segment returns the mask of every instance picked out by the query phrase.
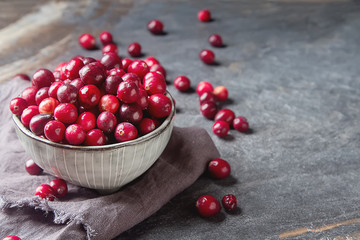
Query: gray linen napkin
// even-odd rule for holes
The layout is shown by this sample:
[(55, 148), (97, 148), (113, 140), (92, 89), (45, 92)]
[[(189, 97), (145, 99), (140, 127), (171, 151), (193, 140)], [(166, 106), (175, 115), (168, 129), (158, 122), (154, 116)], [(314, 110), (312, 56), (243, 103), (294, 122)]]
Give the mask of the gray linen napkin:
[(63, 199), (51, 202), (40, 200), (33, 196), (36, 187), (43, 183), (49, 183), (54, 177), (45, 173), (39, 176), (31, 176), (24, 170), (24, 163), (28, 158), (16, 136), (8, 106), (11, 99), (18, 93), (19, 89), (23, 89), (29, 84), (19, 81), (8, 82), (0, 86), (0, 148), (0, 234), (0, 239), (8, 235), (16, 235), (23, 239), (112, 239), (145, 219), (157, 211), (173, 197), (191, 185), (205, 171), (207, 162), (214, 158), (219, 157), (219, 153), (207, 132), (203, 129), (198, 127), (184, 128), (175, 127), (168, 145), (162, 155), (150, 169), (137, 179), (125, 186), (117, 192), (110, 195), (103, 196), (92, 190), (68, 184), (69, 192)]

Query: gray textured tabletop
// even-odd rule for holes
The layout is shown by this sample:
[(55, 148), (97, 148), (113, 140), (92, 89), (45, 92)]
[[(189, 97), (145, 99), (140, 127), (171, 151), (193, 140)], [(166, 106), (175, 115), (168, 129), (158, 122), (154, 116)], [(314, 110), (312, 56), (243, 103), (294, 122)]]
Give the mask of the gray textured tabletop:
[[(204, 175), (185, 191), (174, 198), (154, 215), (121, 235), (118, 239), (360, 239), (360, 66), (360, 4), (355, 1), (338, 0), (208, 1), (78, 1), (0, 1), (0, 81), (10, 80), (13, 75), (22, 72), (32, 75), (39, 67), (54, 68), (58, 63), (75, 55), (98, 56), (100, 51), (88, 51), (81, 49), (76, 39), (83, 31), (98, 34), (105, 29), (112, 32), (123, 57), (128, 56), (126, 49), (129, 43), (137, 41), (142, 45), (145, 56), (156, 56), (168, 71), (168, 88), (176, 100), (177, 106), (176, 126), (202, 126), (210, 133), (223, 158), (230, 162), (232, 169), (231, 177), (223, 180), (214, 180)], [(224, 84), (229, 90), (229, 100), (221, 105), (248, 118), (252, 132), (245, 134), (232, 130), (226, 138), (219, 138), (211, 133), (212, 122), (201, 116), (196, 92), (179, 93), (171, 83), (177, 75), (186, 75), (191, 79), (193, 90), (200, 81), (207, 80), (215, 86)], [(195, 201), (200, 195), (209, 194), (219, 198), (228, 193), (236, 195), (239, 203), (239, 210), (232, 214), (224, 212), (214, 218), (206, 219), (199, 217), (194, 208)], [(163, 21), (167, 34), (162, 36), (151, 35), (146, 29), (146, 23), (155, 17)], [(214, 66), (203, 65), (197, 54), (204, 48), (211, 48), (215, 53), (218, 64)], [(226, 48), (212, 48), (206, 40), (211, 33), (222, 34)], [(211, 9), (213, 21), (204, 24), (197, 20), (196, 13), (203, 8)]]

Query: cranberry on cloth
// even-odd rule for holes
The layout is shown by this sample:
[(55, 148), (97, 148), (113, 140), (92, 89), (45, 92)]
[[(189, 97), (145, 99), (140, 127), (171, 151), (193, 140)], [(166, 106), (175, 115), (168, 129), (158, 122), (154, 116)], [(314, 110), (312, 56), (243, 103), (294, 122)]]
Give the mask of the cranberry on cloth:
[(54, 177), (45, 173), (37, 176), (29, 175), (25, 169), (25, 163), (28, 158), (16, 135), (9, 108), (9, 102), (18, 93), (19, 89), (24, 89), (27, 82), (15, 80), (0, 84), (0, 153), (1, 157), (0, 164), (0, 236), (16, 235), (23, 239), (111, 239), (152, 215), (173, 197), (191, 185), (204, 171), (208, 162), (213, 159), (219, 157), (219, 153), (207, 132), (203, 129), (195, 127), (187, 128), (174, 127), (172, 136), (164, 152), (151, 168), (137, 179), (122, 188), (118, 192), (108, 195), (101, 195), (93, 190), (76, 186), (68, 183), (68, 193), (64, 198), (50, 202), (38, 199), (34, 194), (36, 187), (44, 183), (49, 183)]

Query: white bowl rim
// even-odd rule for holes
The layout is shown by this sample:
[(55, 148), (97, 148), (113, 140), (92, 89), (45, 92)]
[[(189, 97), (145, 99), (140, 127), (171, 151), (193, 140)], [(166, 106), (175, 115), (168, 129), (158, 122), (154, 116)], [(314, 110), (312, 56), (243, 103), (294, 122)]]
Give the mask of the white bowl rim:
[(80, 146), (76, 145), (64, 144), (53, 142), (45, 138), (40, 137), (36, 135), (24, 126), (16, 115), (12, 114), (12, 118), (16, 126), (23, 133), (27, 136), (37, 141), (54, 147), (61, 148), (76, 150), (87, 151), (99, 151), (115, 149), (132, 145), (135, 145), (149, 140), (157, 136), (166, 130), (169, 126), (172, 121), (176, 111), (174, 102), (173, 98), (170, 93), (166, 90), (166, 95), (171, 101), (172, 105), (172, 109), (169, 116), (167, 116), (163, 123), (157, 128), (153, 131), (149, 133), (137, 138), (133, 140), (117, 143), (98, 146)]

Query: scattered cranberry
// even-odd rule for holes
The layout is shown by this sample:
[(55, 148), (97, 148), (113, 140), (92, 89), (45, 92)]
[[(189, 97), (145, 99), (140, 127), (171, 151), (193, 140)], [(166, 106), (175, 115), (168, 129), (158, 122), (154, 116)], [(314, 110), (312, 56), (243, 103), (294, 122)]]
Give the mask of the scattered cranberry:
[(190, 79), (185, 76), (180, 76), (176, 77), (174, 81), (174, 85), (178, 90), (183, 92), (187, 91), (190, 87)]
[(39, 112), (43, 114), (53, 114), (55, 109), (59, 104), (59, 101), (57, 99), (50, 97), (48, 97), (41, 101), (39, 105)]
[(24, 89), (21, 94), (21, 98), (25, 99), (29, 106), (32, 105), (36, 105), (36, 94), (38, 90), (38, 88), (34, 86), (32, 86)]
[(53, 189), (55, 193), (57, 198), (59, 198), (63, 197), (67, 194), (68, 190), (66, 181), (65, 181), (62, 179), (57, 178), (52, 180), (51, 180), (49, 184)]
[(209, 65), (214, 63), (215, 61), (215, 53), (214, 55), (213, 51), (206, 49), (205, 49), (201, 51), (199, 55), (200, 58), (204, 63)]
[(136, 138), (137, 138), (138, 132), (136, 127), (130, 123), (126, 122), (122, 122), (117, 125), (115, 131), (115, 137), (118, 142), (123, 142), (132, 140)]
[(44, 88), (40, 88), (37, 92), (35, 96), (36, 105), (39, 105), (42, 100), (50, 96), (48, 94), (49, 87), (42, 87)]
[(149, 100), (148, 111), (150, 114), (152, 116), (156, 118), (163, 118), (169, 116), (171, 112), (172, 108), (172, 104), (170, 99), (166, 96), (162, 94), (154, 94), (149, 97)]
[(26, 100), (22, 98), (18, 97), (17, 98), (13, 98), (10, 102), (10, 109), (12, 113), (18, 116), (22, 116), (21, 115), (24, 109), (26, 109), (28, 106), (28, 104)]
[(135, 125), (139, 123), (142, 120), (143, 116), (142, 108), (136, 103), (126, 104), (128, 103), (123, 103), (120, 108), (119, 113), (119, 117), (120, 121), (125, 122), (129, 122)]
[(80, 77), (81, 79), (86, 85), (89, 84), (100, 86), (104, 81), (106, 77), (106, 72), (103, 65), (100, 63), (96, 62), (92, 62), (84, 66), (79, 72)]
[(86, 133), (86, 137), (84, 143), (84, 145), (89, 146), (99, 146), (104, 145), (106, 141), (105, 138), (105, 134), (99, 129), (92, 129)]
[(133, 57), (137, 57), (141, 56), (141, 46), (138, 42), (135, 42), (131, 43), (128, 47), (128, 53), (131, 54), (129, 55)]
[(102, 44), (105, 45), (110, 44), (108, 43), (113, 43), (113, 37), (111, 33), (106, 31), (105, 31), (101, 33), (100, 32), (99, 38)]
[(147, 92), (148, 95), (158, 94), (164, 94), (166, 91), (166, 84), (164, 76), (160, 73), (156, 72), (148, 72), (144, 77), (143, 82), (144, 88)]
[(153, 131), (156, 127), (154, 122), (155, 121), (149, 118), (143, 118), (139, 124), (139, 130), (142, 135), (144, 135), (148, 133)]
[(120, 106), (120, 103), (117, 97), (113, 95), (109, 94), (102, 96), (99, 102), (99, 108), (100, 112), (107, 111), (115, 114), (118, 110)]
[(225, 160), (220, 158), (216, 158), (209, 162), (208, 167), (208, 171), (210, 175), (214, 178), (219, 179), (223, 179), (229, 176), (231, 171), (230, 164)]
[(117, 45), (113, 43), (110, 43), (106, 45), (102, 48), (102, 52), (103, 54), (110, 53), (110, 52), (118, 54), (118, 49)]
[(199, 101), (201, 105), (202, 104), (206, 102), (211, 102), (216, 103), (217, 101), (216, 97), (215, 96), (212, 92), (206, 92), (202, 93), (199, 97)]
[(91, 112), (82, 112), (78, 117), (76, 121), (76, 124), (81, 125), (85, 131), (86, 132), (90, 131), (90, 130), (95, 128), (96, 124), (96, 115)]
[(70, 124), (74, 123), (77, 119), (78, 115), (78, 112), (76, 106), (70, 103), (61, 103), (55, 108), (54, 112), (54, 115), (55, 119), (65, 124)]
[(155, 57), (151, 56), (148, 57), (144, 59), (144, 60), (148, 67), (150, 68), (155, 64), (160, 64), (160, 63)]
[(237, 201), (236, 197), (232, 194), (226, 194), (228, 195), (224, 195), (222, 199), (222, 204), (225, 209), (225, 210), (230, 212), (235, 210), (237, 207)]
[(64, 70), (64, 74), (66, 78), (72, 80), (80, 77), (79, 74), (80, 69), (84, 66), (84, 64), (82, 60), (75, 58), (76, 59), (71, 59), (67, 65), (66, 66)]
[(208, 40), (211, 45), (215, 47), (222, 47), (223, 45), (222, 37), (220, 35), (216, 34), (212, 34), (212, 36), (211, 34)]
[(218, 110), (217, 104), (213, 102), (206, 102), (202, 104), (201, 103), (200, 110), (203, 116), (209, 119), (214, 119), (215, 116)]
[(140, 78), (141, 79), (149, 72), (149, 68), (144, 61), (140, 60), (135, 60), (129, 65), (127, 70), (129, 73), (133, 73), (137, 74)]
[(57, 94), (57, 98), (60, 103), (70, 103), (75, 104), (77, 101), (78, 93), (78, 89), (73, 85), (69, 83), (64, 83), (66, 84), (62, 84), (58, 89)]
[(138, 86), (133, 82), (131, 81), (124, 81), (120, 83), (117, 90), (117, 96), (119, 99), (120, 100), (125, 103), (132, 103), (137, 101), (139, 90)]
[(213, 92), (216, 97), (218, 101), (226, 101), (228, 98), (228, 91), (226, 87), (222, 86), (217, 86), (213, 91)]
[(53, 118), (54, 117), (50, 114), (37, 114), (31, 118), (29, 125), (30, 130), (36, 135), (39, 136), (44, 134), (44, 128), (47, 122), (51, 121)]
[(197, 89), (196, 89), (198, 96), (200, 96), (205, 92), (211, 92), (213, 91), (213, 87), (212, 84), (206, 81), (204, 81), (200, 82), (197, 86)]
[(128, 66), (134, 61), (128, 58), (123, 58), (122, 61), (123, 68), (126, 72), (128, 70)]
[(210, 195), (203, 195), (197, 199), (196, 204), (197, 209), (200, 215), (204, 217), (211, 217), (218, 214), (221, 210), (221, 206), (218, 200), (214, 197)]
[(209, 22), (211, 19), (211, 14), (209, 10), (208, 9), (204, 9), (199, 11), (197, 17), (199, 18), (197, 19), (203, 22)]
[(54, 190), (50, 185), (46, 184), (42, 184), (36, 188), (35, 192), (35, 196), (37, 196), (42, 199), (46, 199), (50, 201), (53, 201), (56, 196), (56, 194)]
[(39, 89), (40, 88), (45, 87), (49, 87), (55, 80), (53, 73), (50, 70), (46, 69), (38, 69), (34, 74), (32, 78), (32, 86), (34, 86)]
[(153, 34), (158, 35), (163, 33), (163, 29), (164, 27), (162, 22), (156, 19), (152, 19), (154, 20), (149, 21), (147, 25), (148, 30)]
[(78, 94), (78, 98), (81, 105), (88, 109), (94, 107), (99, 103), (101, 96), (100, 90), (94, 85), (85, 85), (79, 90)]
[(27, 81), (30, 81), (31, 79), (29, 76), (29, 75), (22, 73), (18, 74), (17, 74), (11, 79), (19, 79)]
[(72, 124), (67, 127), (65, 131), (65, 138), (68, 143), (72, 145), (78, 145), (82, 144), (85, 140), (86, 136), (86, 132), (84, 131), (83, 127), (77, 124)]
[(107, 70), (110, 70), (114, 68), (122, 68), (122, 62), (121, 58), (116, 54), (118, 53), (110, 52), (109, 53), (105, 53), (101, 59), (100, 62), (105, 66)]
[(152, 72), (160, 72), (164, 77), (165, 79), (167, 75), (165, 68), (164, 70), (164, 67), (160, 64), (153, 64), (150, 69), (149, 71)]
[(61, 122), (56, 120), (52, 120), (48, 122), (47, 122), (44, 128), (44, 133), (47, 139), (54, 142), (61, 142), (64, 138), (66, 126)]
[(239, 116), (234, 119), (232, 124), (233, 124), (234, 129), (236, 129), (238, 131), (242, 132), (246, 132), (249, 128), (249, 124), (246, 118), (242, 116)]
[(115, 115), (114, 114), (110, 112), (104, 111), (98, 115), (96, 122), (97, 127), (104, 132), (108, 134), (114, 131), (115, 128), (117, 123), (117, 119)]
[(10, 235), (8, 236), (7, 236), (1, 240), (20, 240), (22, 239), (14, 235)]
[(32, 105), (23, 110), (23, 111), (21, 115), (21, 121), (23, 125), (27, 128), (29, 128), (29, 125), (32, 118), (33, 117), (38, 114), (39, 114), (39, 110), (38, 106)]
[(49, 88), (48, 93), (49, 97), (51, 97), (57, 99), (57, 92), (59, 88), (62, 84), (65, 84), (64, 81), (60, 81), (62, 80), (53, 82)]
[(221, 137), (225, 137), (228, 133), (230, 128), (228, 123), (224, 121), (219, 120), (221, 121), (216, 121), (213, 126), (212, 129), (213, 133), (218, 136)]
[(88, 33), (85, 33), (81, 35), (78, 40), (79, 44), (84, 48), (88, 50), (94, 49), (96, 45), (96, 40), (94, 36)]
[(34, 159), (28, 159), (25, 163), (25, 170), (31, 175), (40, 175), (43, 171), (43, 169), (36, 164), (33, 160)]
[(218, 121), (221, 120), (227, 122), (229, 125), (230, 126), (232, 125), (234, 118), (235, 120), (235, 115), (233, 111), (229, 109), (221, 109), (221, 111), (220, 109), (216, 115), (215, 114), (214, 121)]

